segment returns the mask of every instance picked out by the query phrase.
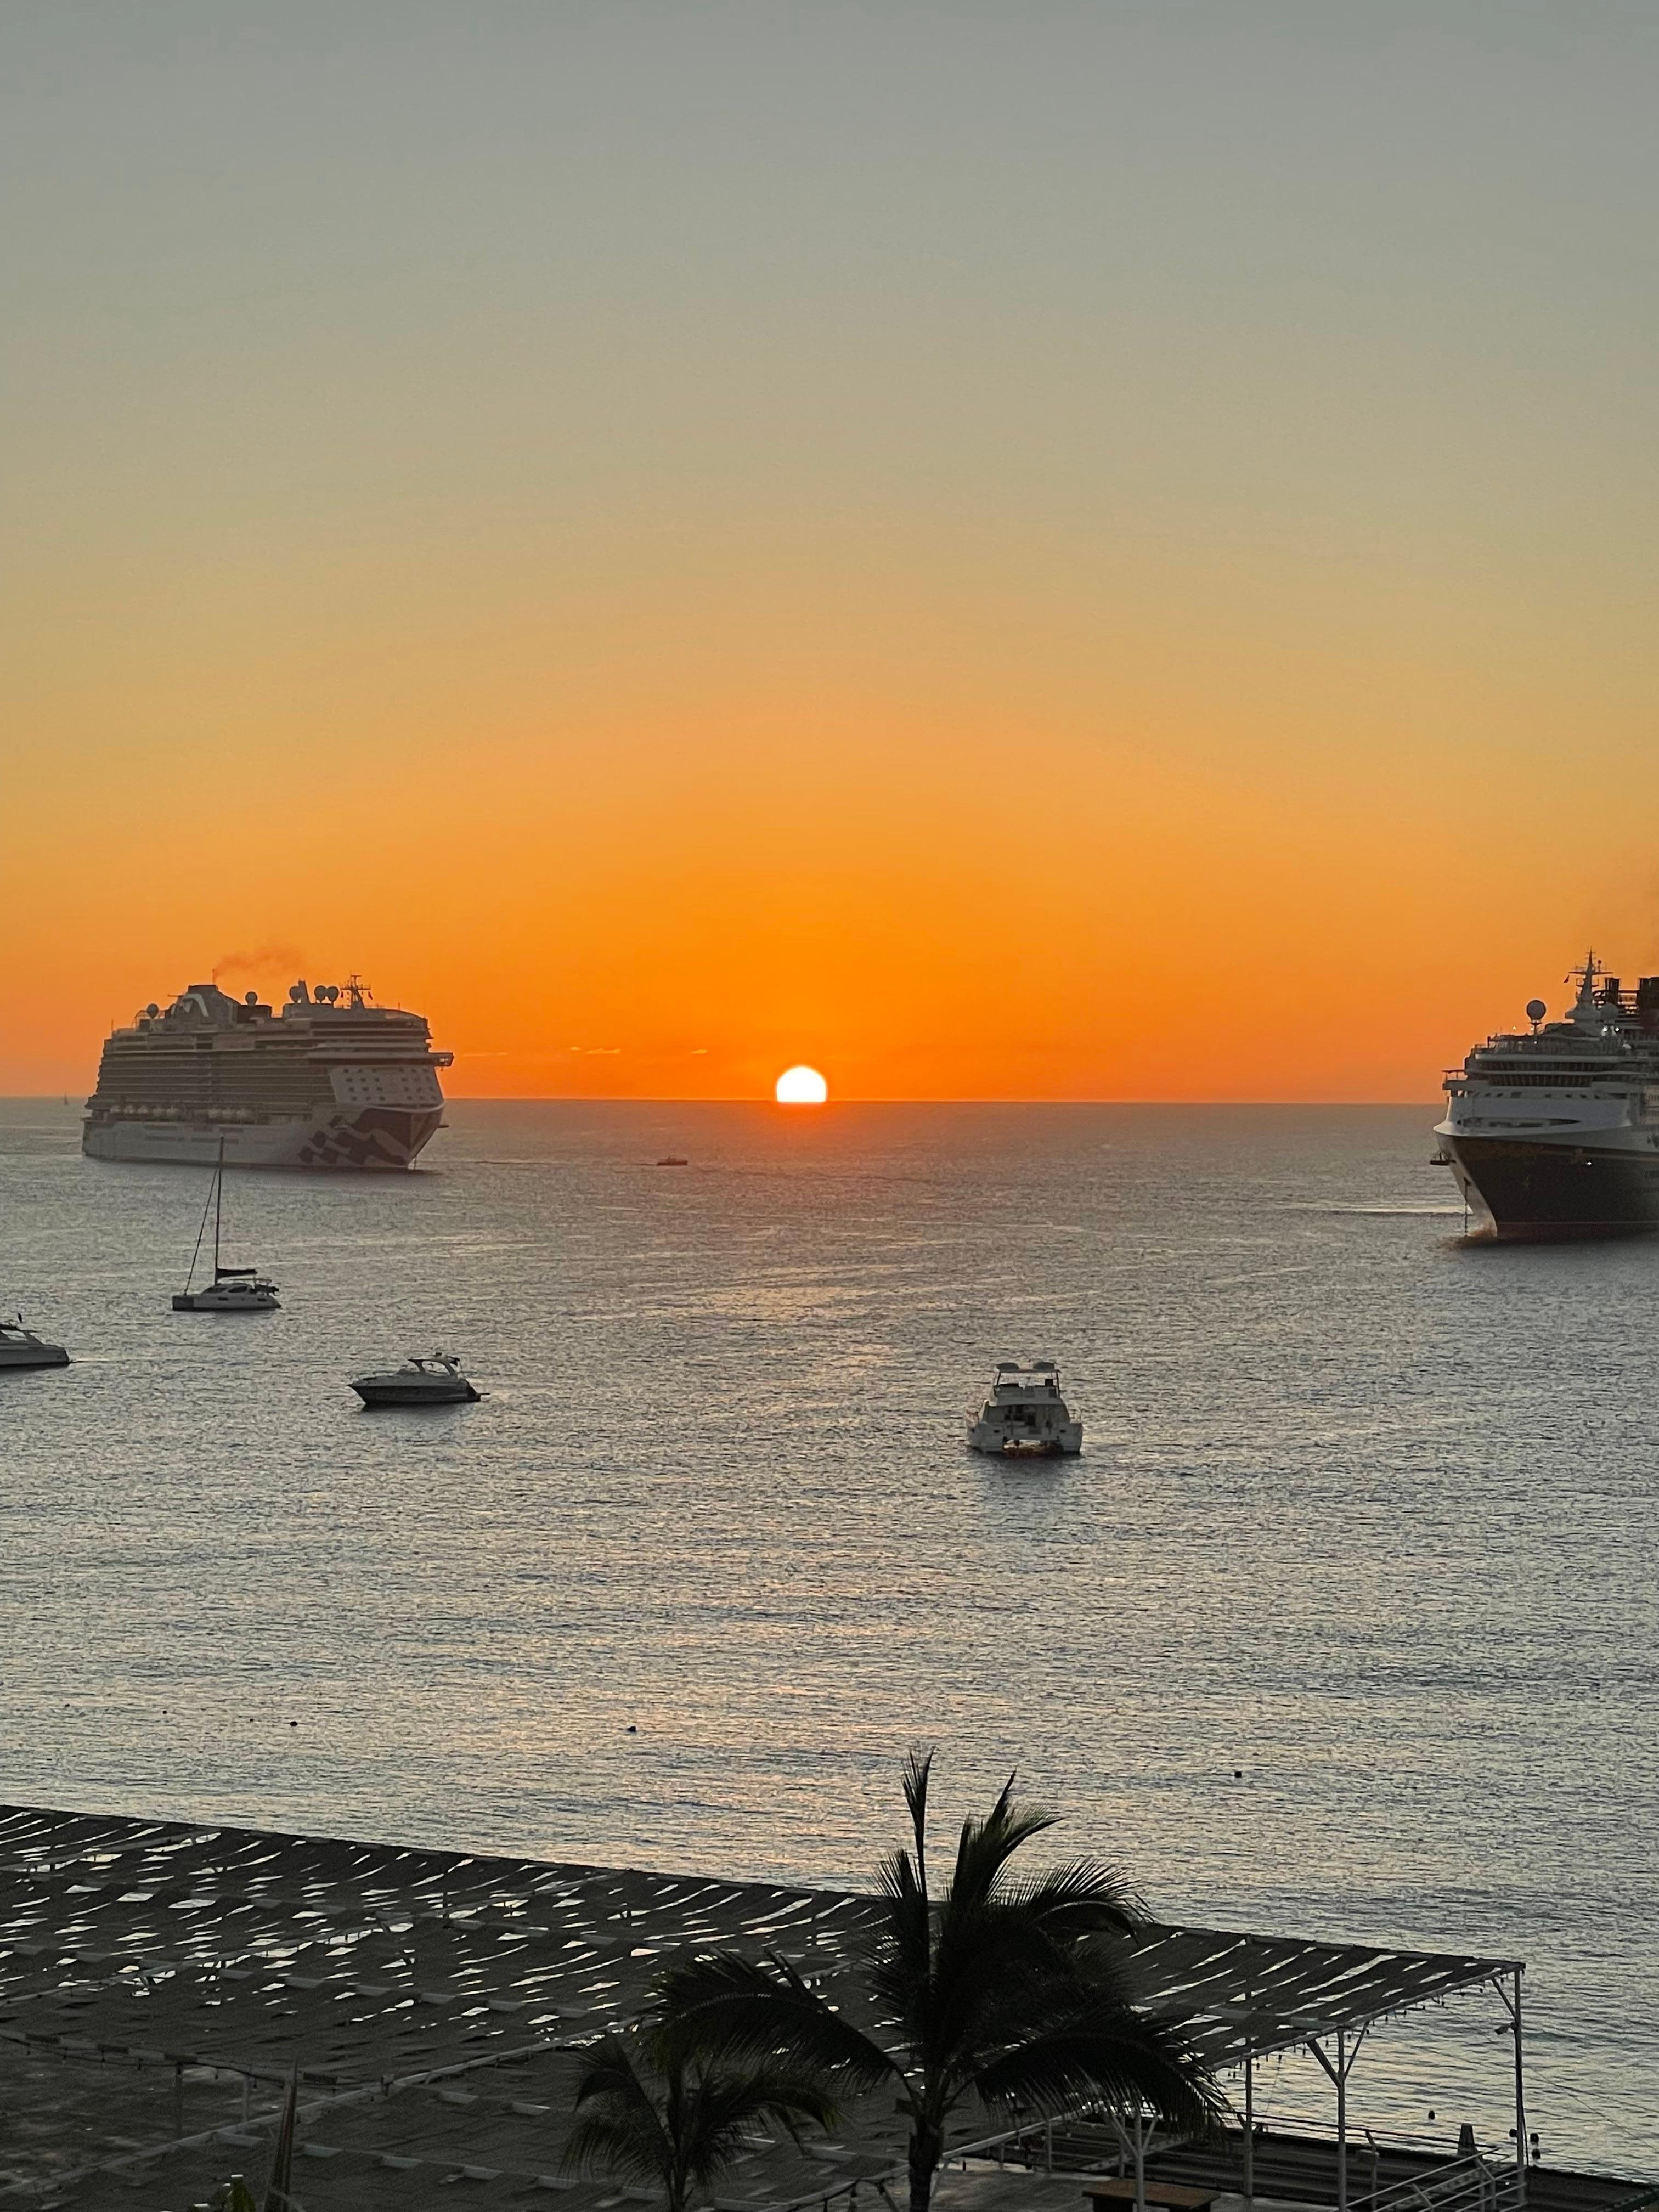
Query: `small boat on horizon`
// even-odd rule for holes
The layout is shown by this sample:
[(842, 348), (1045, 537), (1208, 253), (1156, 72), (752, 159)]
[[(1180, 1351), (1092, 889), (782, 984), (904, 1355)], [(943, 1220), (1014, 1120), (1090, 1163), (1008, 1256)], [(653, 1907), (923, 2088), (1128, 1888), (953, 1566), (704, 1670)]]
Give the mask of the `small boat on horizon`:
[(481, 1395), (465, 1375), (456, 1356), (436, 1351), (426, 1356), (413, 1356), (398, 1370), (354, 1378), (350, 1385), (367, 1407), (440, 1405), (479, 1401)]
[(688, 1158), (670, 1154), (659, 1158), (656, 1166), (665, 1168), (673, 1168), (684, 1167), (690, 1164)]
[(65, 1347), (46, 1341), (25, 1326), (20, 1310), (10, 1322), (0, 1322), (0, 1369), (37, 1369), (63, 1367), (71, 1364)]
[(1042, 1358), (1026, 1365), (1016, 1361), (998, 1361), (988, 1394), (980, 1407), (969, 1413), (968, 1440), (972, 1449), (1008, 1456), (1076, 1455), (1082, 1449), (1082, 1423), (1073, 1417), (1061, 1392), (1059, 1368), (1054, 1361)]
[[(252, 1267), (222, 1266), (221, 1258), (224, 1143), (221, 1137), (218, 1157), (183, 1291), (171, 1298), (174, 1312), (267, 1312), (279, 1310), (278, 1286)], [(191, 1288), (210, 1209), (214, 1224), (214, 1261), (212, 1282), (196, 1291)]]

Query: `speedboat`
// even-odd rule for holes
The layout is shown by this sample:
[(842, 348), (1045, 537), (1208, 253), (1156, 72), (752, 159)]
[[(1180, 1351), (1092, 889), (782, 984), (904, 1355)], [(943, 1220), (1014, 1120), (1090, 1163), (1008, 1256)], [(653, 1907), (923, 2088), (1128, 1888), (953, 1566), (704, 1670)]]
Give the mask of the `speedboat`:
[(65, 1347), (47, 1342), (25, 1327), (20, 1311), (11, 1322), (0, 1322), (0, 1369), (63, 1367), (71, 1363)]
[(481, 1395), (463, 1371), (455, 1356), (434, 1351), (430, 1355), (411, 1357), (399, 1370), (355, 1378), (349, 1386), (357, 1393), (366, 1407), (433, 1405), (478, 1401)]
[(1061, 1392), (1060, 1373), (1056, 1363), (1043, 1358), (1025, 1365), (1012, 1360), (997, 1363), (990, 1389), (981, 1406), (969, 1413), (968, 1442), (973, 1449), (1012, 1456), (1073, 1455), (1082, 1449), (1082, 1424), (1071, 1414)]
[[(221, 1249), (224, 1147), (222, 1137), (216, 1167), (183, 1291), (172, 1296), (173, 1311), (237, 1313), (279, 1310), (278, 1286), (252, 1267), (230, 1267), (221, 1265)], [(192, 1291), (191, 1285), (204, 1234), (209, 1207), (214, 1220), (214, 1262), (211, 1283)]]

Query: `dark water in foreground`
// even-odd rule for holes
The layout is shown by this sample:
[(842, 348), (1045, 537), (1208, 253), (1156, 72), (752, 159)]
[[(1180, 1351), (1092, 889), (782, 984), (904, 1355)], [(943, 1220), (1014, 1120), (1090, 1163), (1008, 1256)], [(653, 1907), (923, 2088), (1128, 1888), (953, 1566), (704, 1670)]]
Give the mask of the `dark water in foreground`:
[[(0, 1376), (0, 1571), (10, 1630), (0, 1682), (0, 1794), (15, 1799), (796, 1879), (859, 1879), (896, 1825), (896, 1763), (911, 1739), (937, 1740), (951, 1811), (980, 1802), (1011, 1765), (1066, 1816), (1060, 1843), (1122, 1859), (1164, 1916), (1527, 1959), (1533, 2122), (1550, 2157), (1659, 2171), (1659, 1449), (1652, 1395), (1659, 1245), (1468, 1249), (1421, 1110), (863, 1107), (788, 1116), (764, 1108), (460, 1104), (417, 1176), (351, 1182), (244, 1174), (228, 1186), (233, 1241), (279, 1278), (286, 1310), (267, 1320), (172, 1316), (204, 1177), (82, 1161), (75, 1111), (32, 1100), (0, 1104), (0, 1292), (76, 1353), (67, 1373)], [(1353, 2075), (1358, 2124), (1505, 2136), (1510, 2056), (1496, 2000), (1473, 1999), (1376, 2031)], [(963, 1410), (992, 1358), (1057, 1355), (1088, 1429), (1081, 1462), (1010, 1468), (962, 1449)], [(437, 1340), (461, 1350), (488, 1396), (456, 1413), (362, 1414), (346, 1376)], [(1280, 2108), (1328, 2109), (1324, 2077), (1299, 2057), (1266, 2087)]]

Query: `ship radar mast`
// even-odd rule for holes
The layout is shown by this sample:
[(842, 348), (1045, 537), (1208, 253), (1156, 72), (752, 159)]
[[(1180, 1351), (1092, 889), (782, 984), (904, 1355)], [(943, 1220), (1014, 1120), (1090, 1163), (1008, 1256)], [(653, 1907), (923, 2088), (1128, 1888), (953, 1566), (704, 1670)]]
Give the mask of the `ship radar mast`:
[(1607, 975), (1605, 965), (1597, 962), (1593, 952), (1589, 951), (1583, 963), (1569, 972), (1565, 981), (1580, 982), (1577, 1003), (1578, 1007), (1586, 1007), (1595, 1002), (1595, 981)]
[[(1611, 1035), (1620, 1028), (1621, 1011), (1616, 979), (1611, 977), (1604, 964), (1597, 962), (1590, 951), (1581, 964), (1570, 972), (1569, 981), (1577, 980), (1581, 986), (1570, 1017), (1574, 1026), (1579, 1030)], [(1602, 987), (1599, 994), (1595, 987), (1599, 980)]]

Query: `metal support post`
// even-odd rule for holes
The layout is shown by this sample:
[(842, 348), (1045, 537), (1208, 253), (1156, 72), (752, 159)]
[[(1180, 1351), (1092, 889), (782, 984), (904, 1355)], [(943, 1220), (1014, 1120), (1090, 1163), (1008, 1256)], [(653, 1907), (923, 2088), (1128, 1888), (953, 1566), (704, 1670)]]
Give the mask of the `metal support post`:
[(1339, 2028), (1337, 2034), (1336, 2098), (1337, 2106), (1337, 2212), (1349, 2212), (1346, 2127), (1346, 2085), (1348, 2067), (1346, 2052), (1346, 2031)]
[(1244, 2127), (1243, 2194), (1248, 2212), (1254, 2205), (1254, 2133), (1253, 2057), (1250, 2046), (1246, 2044), (1244, 2060)]
[(1334, 2065), (1316, 2041), (1310, 2038), (1306, 2045), (1333, 2081), (1337, 2097), (1337, 2212), (1349, 2212), (1346, 2110), (1347, 2080), (1370, 2023), (1355, 2031), (1351, 2045), (1346, 2029), (1336, 2030), (1336, 2060)]
[(1135, 2212), (1147, 2212), (1146, 2188), (1144, 2118), (1141, 2106), (1137, 2103), (1134, 2117)]
[(1533, 2144), (1526, 2133), (1526, 2065), (1522, 2050), (1522, 2014), (1520, 2010), (1520, 1980), (1525, 1966), (1516, 1966), (1508, 1990), (1498, 1981), (1493, 1985), (1504, 2003), (1504, 2011), (1509, 2014), (1509, 2026), (1516, 2037), (1516, 2204), (1526, 2204), (1526, 2173), (1533, 2162)]

